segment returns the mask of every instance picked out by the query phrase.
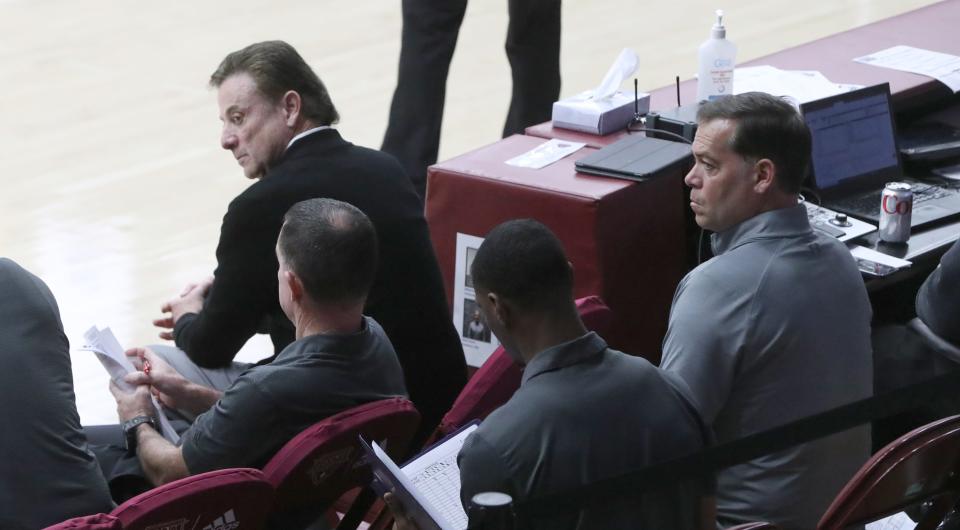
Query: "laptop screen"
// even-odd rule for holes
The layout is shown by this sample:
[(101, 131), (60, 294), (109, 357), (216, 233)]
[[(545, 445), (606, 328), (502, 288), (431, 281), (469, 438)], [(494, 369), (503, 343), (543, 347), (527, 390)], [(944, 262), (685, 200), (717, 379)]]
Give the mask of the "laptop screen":
[(885, 83), (802, 104), (800, 109), (812, 135), (812, 168), (816, 188), (822, 191), (831, 190), (877, 187), (890, 180), (900, 179), (901, 172), (890, 102), (889, 85)]

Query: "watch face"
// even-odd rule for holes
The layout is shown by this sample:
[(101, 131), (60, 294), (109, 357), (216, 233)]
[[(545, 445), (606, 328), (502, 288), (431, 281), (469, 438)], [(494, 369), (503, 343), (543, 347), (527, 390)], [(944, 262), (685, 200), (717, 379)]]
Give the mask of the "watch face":
[(139, 416), (126, 421), (122, 426), (124, 432), (128, 432), (133, 429), (140, 424), (148, 420), (143, 416)]

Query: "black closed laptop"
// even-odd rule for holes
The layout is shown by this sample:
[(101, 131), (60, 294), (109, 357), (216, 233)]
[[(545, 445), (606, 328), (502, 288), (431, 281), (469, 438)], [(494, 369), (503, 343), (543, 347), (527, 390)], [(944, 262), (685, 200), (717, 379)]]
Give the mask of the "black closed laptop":
[(896, 181), (910, 183), (913, 189), (914, 205), (912, 216), (912, 228), (960, 214), (960, 190), (932, 183), (905, 178), (899, 154), (893, 114), (891, 109), (889, 85), (885, 83), (801, 104), (800, 110), (812, 136), (812, 185), (820, 195), (823, 206), (874, 223), (879, 223), (881, 195), (886, 183)]
[(691, 156), (690, 145), (647, 137), (641, 134), (633, 134), (603, 148), (598, 151), (575, 162), (577, 171), (588, 174), (640, 181), (647, 179), (661, 170), (680, 163)]

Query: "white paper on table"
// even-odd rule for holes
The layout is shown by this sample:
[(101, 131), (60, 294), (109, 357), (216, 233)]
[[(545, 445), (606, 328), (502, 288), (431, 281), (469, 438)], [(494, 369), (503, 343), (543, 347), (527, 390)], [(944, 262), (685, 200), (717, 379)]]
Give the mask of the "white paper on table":
[(954, 55), (903, 45), (899, 45), (867, 55), (853, 59), (855, 62), (919, 74), (931, 77), (945, 84), (955, 93), (960, 92), (960, 57)]
[(905, 512), (898, 512), (898, 513), (882, 519), (866, 524), (866, 530), (914, 530), (918, 524), (908, 517)]
[(470, 267), (484, 238), (461, 233), (457, 233), (456, 244), (453, 309), (454, 323), (461, 340), (467, 364), (476, 367), (481, 366), (500, 344), (483, 318), (476, 303)]
[[(136, 370), (125, 354), (123, 348), (112, 332), (109, 327), (98, 330), (94, 325), (84, 333), (85, 345), (78, 350), (94, 352), (116, 385), (125, 391), (132, 391), (133, 387), (123, 379), (125, 375)], [(161, 434), (170, 442), (176, 444), (180, 437), (173, 428), (156, 397), (150, 396), (157, 413)]]
[(540, 169), (569, 155), (585, 146), (585, 143), (568, 141), (556, 139), (552, 139), (539, 145), (535, 148), (520, 155), (510, 159), (505, 162), (506, 164), (518, 167), (523, 167), (535, 169)]
[(831, 82), (820, 71), (806, 70), (801, 71), (785, 70), (766, 65), (736, 68), (734, 72), (734, 94), (740, 94), (750, 92), (762, 92), (784, 98), (797, 108), (802, 103), (820, 99), (849, 91), (852, 85), (843, 85)]
[(841, 92), (850, 92), (861, 89), (865, 87), (865, 85), (856, 84), (848, 83), (838, 83), (837, 85)]
[(859, 245), (855, 245), (849, 250), (857, 262), (860, 270), (874, 276), (885, 276), (901, 269), (909, 267), (913, 264), (911, 261), (900, 259)]

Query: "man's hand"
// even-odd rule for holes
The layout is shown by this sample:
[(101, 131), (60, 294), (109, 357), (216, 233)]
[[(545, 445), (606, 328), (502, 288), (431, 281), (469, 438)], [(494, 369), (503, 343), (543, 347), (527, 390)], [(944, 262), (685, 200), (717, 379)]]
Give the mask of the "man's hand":
[(170, 408), (186, 411), (195, 414), (199, 414), (209, 409), (220, 397), (220, 392), (191, 382), (185, 378), (171, 366), (159, 355), (148, 348), (133, 348), (126, 351), (126, 355), (131, 362), (139, 371), (130, 373), (125, 376), (125, 381), (133, 385), (141, 385), (148, 386), (161, 403)]
[(123, 390), (112, 381), (110, 383), (110, 390), (114, 397), (117, 403), (117, 410), (119, 422), (122, 423), (138, 416), (145, 416), (156, 417), (156, 411), (153, 405), (148, 387), (144, 386), (138, 386), (132, 391)]
[(197, 282), (188, 284), (178, 296), (168, 301), (161, 306), (161, 311), (166, 315), (153, 321), (153, 325), (165, 329), (158, 335), (165, 340), (173, 340), (172, 330), (181, 316), (188, 313), (199, 313), (202, 309), (204, 300), (214, 280), (212, 275)]
[(420, 530), (416, 524), (407, 514), (404, 508), (397, 500), (395, 496), (392, 493), (388, 492), (383, 497), (384, 501), (390, 509), (394, 517), (394, 523), (393, 530)]
[(183, 376), (167, 363), (164, 359), (148, 348), (132, 348), (125, 352), (128, 358), (138, 371), (129, 373), (125, 377), (125, 381), (132, 385), (146, 385), (162, 404), (175, 409), (181, 408), (186, 386), (190, 383)]

